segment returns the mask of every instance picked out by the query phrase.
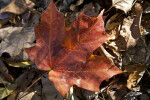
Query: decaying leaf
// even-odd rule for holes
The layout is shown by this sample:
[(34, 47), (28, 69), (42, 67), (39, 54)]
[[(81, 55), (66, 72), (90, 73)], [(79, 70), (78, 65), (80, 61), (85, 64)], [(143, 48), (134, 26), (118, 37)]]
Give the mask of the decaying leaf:
[(12, 93), (15, 88), (16, 90), (16, 85), (14, 84), (11, 84), (7, 85), (7, 86), (2, 88), (1, 86), (0, 89), (0, 99), (2, 99), (6, 97)]
[(130, 47), (134, 47), (136, 44), (138, 40), (138, 38), (134, 38), (132, 37), (132, 33), (130, 29), (131, 26), (133, 22), (133, 18), (129, 17), (127, 18), (126, 18), (123, 20), (123, 24), (121, 30), (120, 31), (120, 35), (117, 40), (116, 42), (118, 47), (119, 47), (119, 50), (126, 50)]
[[(116, 40), (118, 39), (119, 35), (119, 31), (117, 26), (115, 26), (113, 30), (112, 28), (111, 32), (110, 30), (106, 30), (111, 34), (110, 36), (106, 42), (102, 45), (101, 44), (99, 51), (101, 52), (99, 53), (107, 57), (117, 66), (121, 68), (122, 64), (122, 59), (121, 54), (119, 50), (120, 50), (119, 46), (117, 46)], [(124, 44), (121, 44), (121, 47), (123, 45), (124, 47)], [(119, 40), (118, 42), (120, 43)]]
[(130, 9), (131, 11), (131, 9), (133, 5), (134, 0), (112, 0), (112, 6), (118, 9), (123, 10), (126, 14)]
[(140, 29), (141, 21), (142, 14), (143, 10), (142, 12), (142, 7), (140, 3), (135, 3), (134, 7), (133, 11), (134, 9), (133, 13), (134, 11), (133, 17), (134, 15), (134, 19), (130, 29), (131, 29), (132, 35), (132, 36), (134, 39), (138, 39), (141, 35)]
[(127, 81), (126, 81), (128, 77), (127, 77), (126, 73), (122, 73), (124, 74), (120, 74), (114, 77), (110, 80), (107, 82), (111, 81), (110, 82), (106, 87), (107, 87), (106, 91), (109, 97), (113, 100), (122, 100), (122, 99), (127, 93), (127, 88), (126, 87)]
[(105, 28), (106, 31), (108, 31), (112, 30), (121, 24), (122, 18), (123, 18), (122, 15), (121, 15), (118, 13), (114, 15), (107, 21)]
[(5, 78), (6, 79), (8, 79), (6, 80), (12, 83), (14, 83), (15, 79), (14, 78), (10, 73), (8, 69), (4, 63), (2, 63), (4, 62), (0, 60), (0, 73), (2, 73)]
[(146, 95), (143, 91), (143, 93), (140, 91), (133, 91), (129, 92), (126, 96), (123, 96), (125, 97), (121, 99), (126, 100), (138, 100), (139, 98), (143, 100), (149, 100), (150, 99), (147, 93)]
[(39, 25), (35, 27), (36, 37), (36, 46), (26, 49), (26, 51), (28, 54), (31, 60), (36, 64), (39, 69), (44, 70), (51, 70), (49, 73), (49, 79), (53, 82), (56, 89), (61, 93), (63, 97), (66, 97), (67, 93), (72, 85), (76, 84), (78, 86), (85, 89), (99, 92), (99, 86), (102, 81), (115, 75), (122, 72), (117, 68), (117, 67), (112, 64), (108, 58), (99, 56), (93, 56), (93, 57), (89, 59), (89, 55), (97, 48), (103, 43), (106, 41), (109, 36), (105, 33), (104, 28), (104, 23), (102, 18), (103, 12), (103, 11), (99, 14), (97, 18), (92, 18), (87, 16), (82, 13), (81, 13), (79, 17), (76, 21), (74, 25), (70, 28), (65, 29), (64, 17), (57, 10), (52, 1), (49, 6), (48, 11), (43, 12), (40, 25)]
[(144, 65), (136, 64), (137, 65), (130, 66), (126, 68), (125, 72), (127, 72), (131, 73), (129, 76), (128, 80), (127, 81), (127, 85), (128, 89), (134, 90), (133, 89), (139, 82), (143, 76), (144, 72), (145, 74), (146, 67)]
[(24, 28), (23, 30), (23, 27), (10, 27), (6, 28), (0, 29), (2, 36), (1, 39), (2, 37), (2, 41), (0, 45), (0, 55), (1, 57), (3, 53), (6, 53), (10, 55), (12, 60), (14, 60), (14, 59), (19, 61), (19, 60), (21, 61), (28, 60), (28, 55), (27, 55), (25, 51), (24, 53), (24, 47), (28, 47), (33, 46), (33, 43), (35, 39), (35, 36), (33, 31), (33, 27)]
[(134, 47), (137, 43), (137, 42), (141, 35), (140, 28), (141, 20), (142, 8), (140, 4), (136, 3), (134, 7), (134, 14), (131, 15), (133, 16), (129, 16), (126, 18), (124, 18), (122, 26), (120, 31), (120, 35), (116, 43), (117, 43), (118, 46), (120, 50), (126, 50), (131, 47)]
[(32, 64), (34, 63), (30, 61), (19, 62), (15, 62), (7, 61), (6, 59), (6, 61), (9, 66), (18, 67), (25, 67)]
[[(142, 9), (141, 5), (139, 3), (135, 3), (134, 7), (133, 7), (131, 16), (128, 16), (126, 19), (125, 16), (118, 13), (119, 14), (116, 14), (109, 19), (106, 25), (106, 28), (105, 28), (107, 32), (111, 33), (110, 38), (108, 39), (109, 41), (105, 43), (106, 45), (105, 47), (109, 49), (110, 50), (111, 50), (110, 54), (104, 50), (103, 51), (107, 57), (112, 58), (113, 58), (113, 60), (117, 58), (117, 61), (113, 61), (118, 63), (116, 64), (115, 62), (115, 64), (120, 66), (122, 62), (120, 62), (120, 65), (118, 61), (120, 61), (122, 58), (119, 52), (120, 51), (125, 51), (129, 49), (130, 47), (134, 47), (137, 43), (137, 42), (141, 35), (140, 28), (141, 21)], [(114, 56), (111, 56), (112, 55)]]
[[(34, 86), (27, 91), (25, 92), (23, 91), (22, 93), (22, 91), (18, 94), (17, 99), (22, 100), (42, 100), (42, 98), (41, 94), (42, 96), (41, 91), (42, 87), (41, 89), (41, 84), (37, 83), (35, 84), (34, 85)], [(9, 100), (13, 100), (10, 98), (9, 96)], [(26, 86), (25, 88), (27, 88)], [(22, 97), (22, 95), (23, 95), (23, 96)]]
[(34, 3), (32, 1), (28, 0), (13, 0), (11, 3), (2, 9), (1, 8), (0, 12), (8, 12), (16, 14), (20, 15), (18, 14), (22, 14), (33, 7), (34, 7)]
[(36, 82), (32, 87), (29, 88), (31, 89), (26, 90), (30, 84), (32, 84), (40, 75), (35, 71), (31, 70), (27, 70), (19, 76), (15, 81), (15, 83), (17, 86), (17, 87), (9, 97), (7, 97), (7, 100), (32, 100), (30, 99), (35, 100), (41, 100), (42, 96), (41, 91), (42, 91), (41, 84), (40, 82)]

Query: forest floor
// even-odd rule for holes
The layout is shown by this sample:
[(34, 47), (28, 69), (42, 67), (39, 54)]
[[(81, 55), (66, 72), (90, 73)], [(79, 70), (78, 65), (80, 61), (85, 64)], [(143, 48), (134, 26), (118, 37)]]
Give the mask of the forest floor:
[[(103, 81), (100, 87), (101, 92), (95, 92), (84, 89), (77, 86), (72, 86), (68, 93), (67, 100), (150, 100), (150, 0), (53, 0), (59, 12), (64, 15), (66, 28), (70, 28), (74, 23), (82, 11), (86, 15), (92, 17), (97, 17), (102, 10), (105, 9), (103, 16), (105, 32), (110, 36), (109, 39), (93, 52), (94, 55), (98, 55), (106, 57), (110, 59), (112, 63), (120, 69), (124, 73), (116, 75), (109, 79)], [(5, 100), (64, 100), (60, 93), (55, 89), (53, 82), (49, 81), (48, 74), (44, 71), (39, 70), (34, 63), (30, 61), (29, 57), (24, 48), (28, 48), (34, 46), (37, 42), (35, 37), (34, 26), (40, 24), (41, 16), (42, 12), (48, 8), (50, 0), (0, 0), (0, 99)]]

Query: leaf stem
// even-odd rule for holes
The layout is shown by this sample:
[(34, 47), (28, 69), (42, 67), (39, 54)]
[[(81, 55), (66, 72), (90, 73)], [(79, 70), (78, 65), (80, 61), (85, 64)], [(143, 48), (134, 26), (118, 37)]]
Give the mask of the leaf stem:
[(50, 72), (52, 70), (50, 70), (46, 72), (36, 80), (24, 91), (23, 90), (23, 94), (19, 97), (15, 100), (19, 100), (24, 96), (25, 92), (26, 92), (37, 82), (44, 76)]

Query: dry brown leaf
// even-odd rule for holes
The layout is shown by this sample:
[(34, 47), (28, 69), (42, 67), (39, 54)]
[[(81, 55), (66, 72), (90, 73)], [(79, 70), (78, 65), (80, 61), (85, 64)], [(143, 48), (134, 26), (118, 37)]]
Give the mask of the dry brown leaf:
[(136, 39), (132, 37), (132, 33), (130, 29), (131, 26), (133, 22), (133, 18), (131, 18), (130, 16), (124, 19), (122, 27), (120, 31), (120, 34), (116, 42), (117, 45), (119, 49), (119, 51), (123, 51), (128, 49), (128, 48), (132, 46), (133, 48), (136, 44), (138, 39)]
[(140, 28), (141, 21), (142, 11), (143, 13), (142, 9), (142, 5), (141, 7), (140, 3), (135, 3), (134, 7), (133, 11), (134, 9), (133, 13), (135, 14), (133, 14), (134, 18), (133, 22), (130, 29), (131, 29), (132, 35), (133, 38), (138, 39), (141, 35), (140, 30), (139, 26)]
[(112, 0), (112, 4), (114, 4), (112, 6), (118, 9), (122, 10), (126, 13), (131, 9), (133, 4), (134, 0)]
[[(108, 80), (103, 82), (100, 88), (103, 88), (104, 91), (101, 93), (104, 94), (105, 98), (107, 95), (107, 99), (101, 99), (104, 100), (122, 100), (122, 99), (128, 92), (126, 87), (127, 81), (128, 76), (126, 75), (128, 74), (125, 73), (117, 75), (112, 78)], [(106, 91), (107, 94), (105, 94)]]
[(119, 48), (119, 50), (126, 50), (130, 47), (134, 47), (137, 43), (137, 42), (141, 35), (140, 28), (141, 21), (142, 9), (141, 5), (138, 3), (136, 3), (134, 7), (133, 12), (131, 18), (129, 15), (128, 17), (124, 19), (123, 24), (120, 31), (120, 35), (116, 42)]
[(107, 21), (105, 28), (106, 31), (108, 31), (112, 30), (121, 24), (123, 18), (122, 15), (121, 15), (118, 13), (114, 15)]
[(24, 61), (28, 60), (28, 56), (24, 50), (24, 47), (29, 47), (34, 45), (34, 43), (33, 43), (35, 39), (34, 31), (33, 27), (25, 27), (27, 28), (19, 27), (8, 27), (6, 28), (0, 29), (0, 33), (2, 34), (0, 38), (1, 38), (0, 41), (1, 39), (0, 50), (0, 55), (1, 57), (3, 53), (7, 53), (10, 57), (9, 58), (8, 56), (9, 60), (13, 61), (15, 60), (20, 61)]
[(35, 5), (32, 1), (28, 0), (13, 0), (11, 3), (2, 9), (1, 8), (0, 12), (4, 13), (2, 12), (8, 12), (13, 13), (19, 15), (25, 12), (30, 9)]
[(3, 61), (0, 60), (0, 73), (2, 73), (9, 82), (14, 83), (15, 78), (14, 80), (14, 78), (10, 73), (6, 66), (3, 62)]
[(135, 65), (130, 66), (126, 68), (124, 72), (128, 72), (132, 74), (129, 75), (129, 77), (127, 81), (127, 88), (133, 90), (133, 89), (139, 82), (143, 76), (144, 73), (146, 69), (147, 68), (143, 65), (139, 64), (135, 64)]

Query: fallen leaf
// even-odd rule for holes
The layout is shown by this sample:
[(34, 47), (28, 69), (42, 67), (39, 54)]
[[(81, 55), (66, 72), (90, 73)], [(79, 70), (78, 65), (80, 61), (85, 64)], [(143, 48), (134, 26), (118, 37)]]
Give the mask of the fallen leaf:
[(133, 23), (134, 19), (135, 18), (133, 18), (129, 16), (130, 17), (124, 18), (122, 26), (120, 32), (120, 36), (119, 34), (117, 41), (116, 39), (116, 44), (118, 47), (119, 51), (124, 51), (128, 49), (129, 47), (133, 47), (137, 44), (138, 38), (134, 38), (133, 34), (135, 33), (130, 30), (130, 29)]
[(140, 3), (135, 3), (133, 11), (134, 12), (133, 17), (134, 15), (134, 19), (130, 29), (131, 29), (131, 33), (133, 34), (131, 34), (134, 39), (136, 39), (140, 38), (141, 34), (140, 30), (141, 20), (142, 14), (143, 10), (142, 12), (142, 7)]
[(15, 83), (17, 86), (17, 88), (12, 93), (8, 98), (7, 96), (7, 100), (32, 100), (30, 99), (35, 100), (41, 100), (42, 96), (41, 91), (42, 91), (41, 82), (39, 82), (33, 83), (35, 84), (31, 87), (29, 88), (31, 89), (26, 90), (29, 86), (30, 85), (34, 82), (35, 82), (38, 77), (40, 76), (36, 71), (30, 70), (25, 70), (27, 71), (23, 70), (26, 71), (21, 74), (20, 75), (15, 81)]
[(26, 49), (26, 51), (28, 54), (31, 60), (37, 65), (38, 69), (43, 70), (51, 70), (49, 73), (49, 79), (53, 82), (56, 89), (60, 92), (63, 97), (66, 97), (67, 93), (72, 85), (76, 84), (78, 86), (92, 91), (96, 91), (99, 92), (99, 86), (101, 82), (102, 81), (115, 75), (122, 72), (115, 66), (113, 66), (108, 58), (104, 57), (95, 56), (94, 59), (88, 59), (89, 55), (97, 48), (103, 43), (106, 41), (109, 36), (105, 33), (104, 28), (104, 23), (102, 18), (103, 12), (104, 11), (101, 12), (97, 18), (92, 18), (87, 16), (82, 13), (81, 13), (79, 17), (76, 21), (72, 28), (66, 29), (65, 28), (64, 17), (57, 10), (52, 1), (49, 6), (48, 11), (43, 12), (40, 25), (39, 25), (35, 27), (36, 37), (36, 46)]
[(123, 66), (128, 66), (126, 65), (141, 63), (139, 64), (144, 64), (146, 60), (147, 52), (148, 52), (146, 48), (147, 48), (147, 45), (146, 45), (144, 40), (142, 36), (140, 39), (139, 37), (139, 39), (136, 46), (128, 49), (125, 53), (124, 51), (122, 58), (123, 56), (123, 62), (122, 60)]
[(133, 5), (134, 0), (112, 0), (112, 6), (118, 9), (123, 10), (126, 14), (130, 9), (131, 11), (131, 9)]
[[(94, 49), (98, 48), (101, 44), (105, 42), (109, 35), (105, 34), (104, 29), (102, 17), (102, 13), (97, 17), (99, 18), (91, 18), (81, 13), (80, 17), (78, 18), (72, 28), (71, 27), (68, 31), (64, 29), (66, 28), (65, 27), (63, 15), (62, 15), (55, 9), (51, 7), (49, 7), (50, 13), (45, 11), (42, 16), (41, 23), (41, 24), (35, 27), (36, 37), (36, 42), (37, 42), (36, 46), (26, 50), (30, 57), (30, 59), (36, 63), (38, 68), (44, 70), (48, 70), (53, 66), (49, 66), (51, 65), (56, 66), (56, 64), (58, 65), (59, 60), (65, 57), (64, 56), (64, 55), (69, 53), (68, 57), (75, 53), (77, 57), (80, 54), (78, 53), (83, 54), (78, 57), (79, 58), (81, 59), (72, 58), (75, 59), (73, 60), (85, 62), (86, 60), (87, 55), (93, 51)], [(50, 16), (52, 12), (53, 16)], [(83, 56), (83, 58), (80, 58), (80, 56)], [(68, 60), (66, 58), (62, 60)], [(46, 16), (48, 18), (43, 18)], [(50, 47), (47, 45), (48, 43), (50, 46)], [(54, 7), (54, 5), (50, 4)], [(59, 62), (63, 62), (65, 61), (61, 61)], [(73, 62), (69, 62), (67, 63), (71, 63)], [(45, 66), (43, 69), (43, 65)], [(50, 19), (50, 21), (47, 20)], [(32, 51), (35, 50), (35, 52)], [(41, 53), (41, 54), (39, 53), (40, 51)], [(43, 40), (44, 37), (44, 42)], [(38, 47), (41, 46), (43, 47)], [(56, 61), (54, 60), (57, 59)], [(43, 62), (45, 63), (40, 63)], [(77, 52), (76, 50), (77, 48)], [(44, 55), (43, 53), (44, 51)]]
[(95, 57), (95, 60), (90, 61), (86, 64), (82, 66), (80, 65), (75, 66), (77, 67), (71, 66), (68, 69), (67, 66), (62, 68), (63, 67), (59, 67), (53, 70), (49, 73), (49, 79), (53, 82), (56, 89), (65, 97), (66, 94), (72, 85), (73, 87), (74, 83), (76, 85), (79, 87), (86, 89), (91, 91), (100, 92), (99, 89), (100, 83), (104, 80), (109, 78), (116, 74), (121, 73), (118, 68), (115, 67), (108, 58), (100, 56)]
[(108, 31), (112, 30), (121, 24), (123, 16), (122, 18), (122, 15), (121, 15), (118, 13), (114, 15), (107, 21), (105, 28), (106, 31)]
[[(27, 91), (27, 92), (24, 92), (25, 91), (19, 93), (17, 97), (19, 98), (19, 100), (42, 100), (42, 97), (41, 96), (42, 94), (41, 94), (42, 88), (41, 88), (41, 84), (38, 83), (34, 84), (34, 86), (32, 88), (30, 88), (30, 90)], [(12, 100), (10, 97), (9, 100)], [(44, 99), (44, 100), (46, 100)], [(26, 87), (27, 88), (27, 87)], [(22, 95), (23, 95), (23, 96)], [(22, 97), (21, 96), (22, 96)]]
[(125, 96), (121, 99), (126, 100), (139, 100), (137, 99), (144, 100), (149, 100), (150, 99), (148, 95), (140, 91), (132, 91), (130, 92)]
[(6, 80), (7, 79), (9, 82), (14, 83), (15, 80), (13, 76), (12, 77), (12, 73), (11, 75), (10, 72), (6, 66), (3, 62), (3, 61), (0, 60), (0, 73), (2, 73)]
[(9, 66), (18, 67), (25, 67), (29, 65), (34, 64), (34, 63), (30, 61), (19, 62), (15, 62), (7, 61), (6, 59), (6, 61)]
[(127, 81), (127, 85), (128, 89), (134, 90), (133, 89), (139, 82), (143, 76), (144, 72), (145, 74), (146, 67), (144, 65), (136, 64), (135, 65), (129, 66), (126, 68), (124, 72), (129, 72), (130, 73), (129, 77)]
[(22, 14), (28, 10), (34, 7), (34, 3), (32, 1), (28, 0), (13, 0), (12, 2), (2, 9), (1, 8), (0, 12), (5, 13), (3, 12), (7, 12), (19, 15), (20, 14)]
[[(111, 78), (107, 80), (103, 81), (101, 86), (100, 89), (102, 88), (102, 95), (104, 95), (106, 99), (107, 100), (122, 100), (123, 97), (128, 93), (127, 88), (126, 86), (128, 77), (127, 73), (122, 73), (117, 75), (116, 75)], [(107, 99), (106, 97), (107, 95)]]
[[(109, 89), (107, 91), (108, 95), (113, 99), (111, 100), (121, 100), (121, 98), (122, 98), (127, 94), (127, 90), (126, 86), (119, 84), (117, 84), (117, 83), (113, 85), (106, 89)], [(122, 82), (122, 84), (123, 84), (123, 83)]]
[(7, 85), (7, 86), (2, 88), (1, 86), (0, 89), (0, 99), (3, 99), (12, 93), (15, 88), (16, 90), (16, 85), (14, 84), (11, 84)]
[(6, 28), (0, 29), (0, 32), (5, 35), (0, 35), (2, 36), (2, 40), (0, 41), (2, 41), (0, 45), (0, 55), (1, 57), (3, 53), (6, 53), (10, 55), (10, 60), (12, 60), (23, 61), (28, 60), (28, 56), (24, 50), (25, 47), (28, 47), (33, 46), (33, 41), (34, 43), (35, 37), (33, 27), (28, 27), (23, 29), (23, 27), (10, 27)]

